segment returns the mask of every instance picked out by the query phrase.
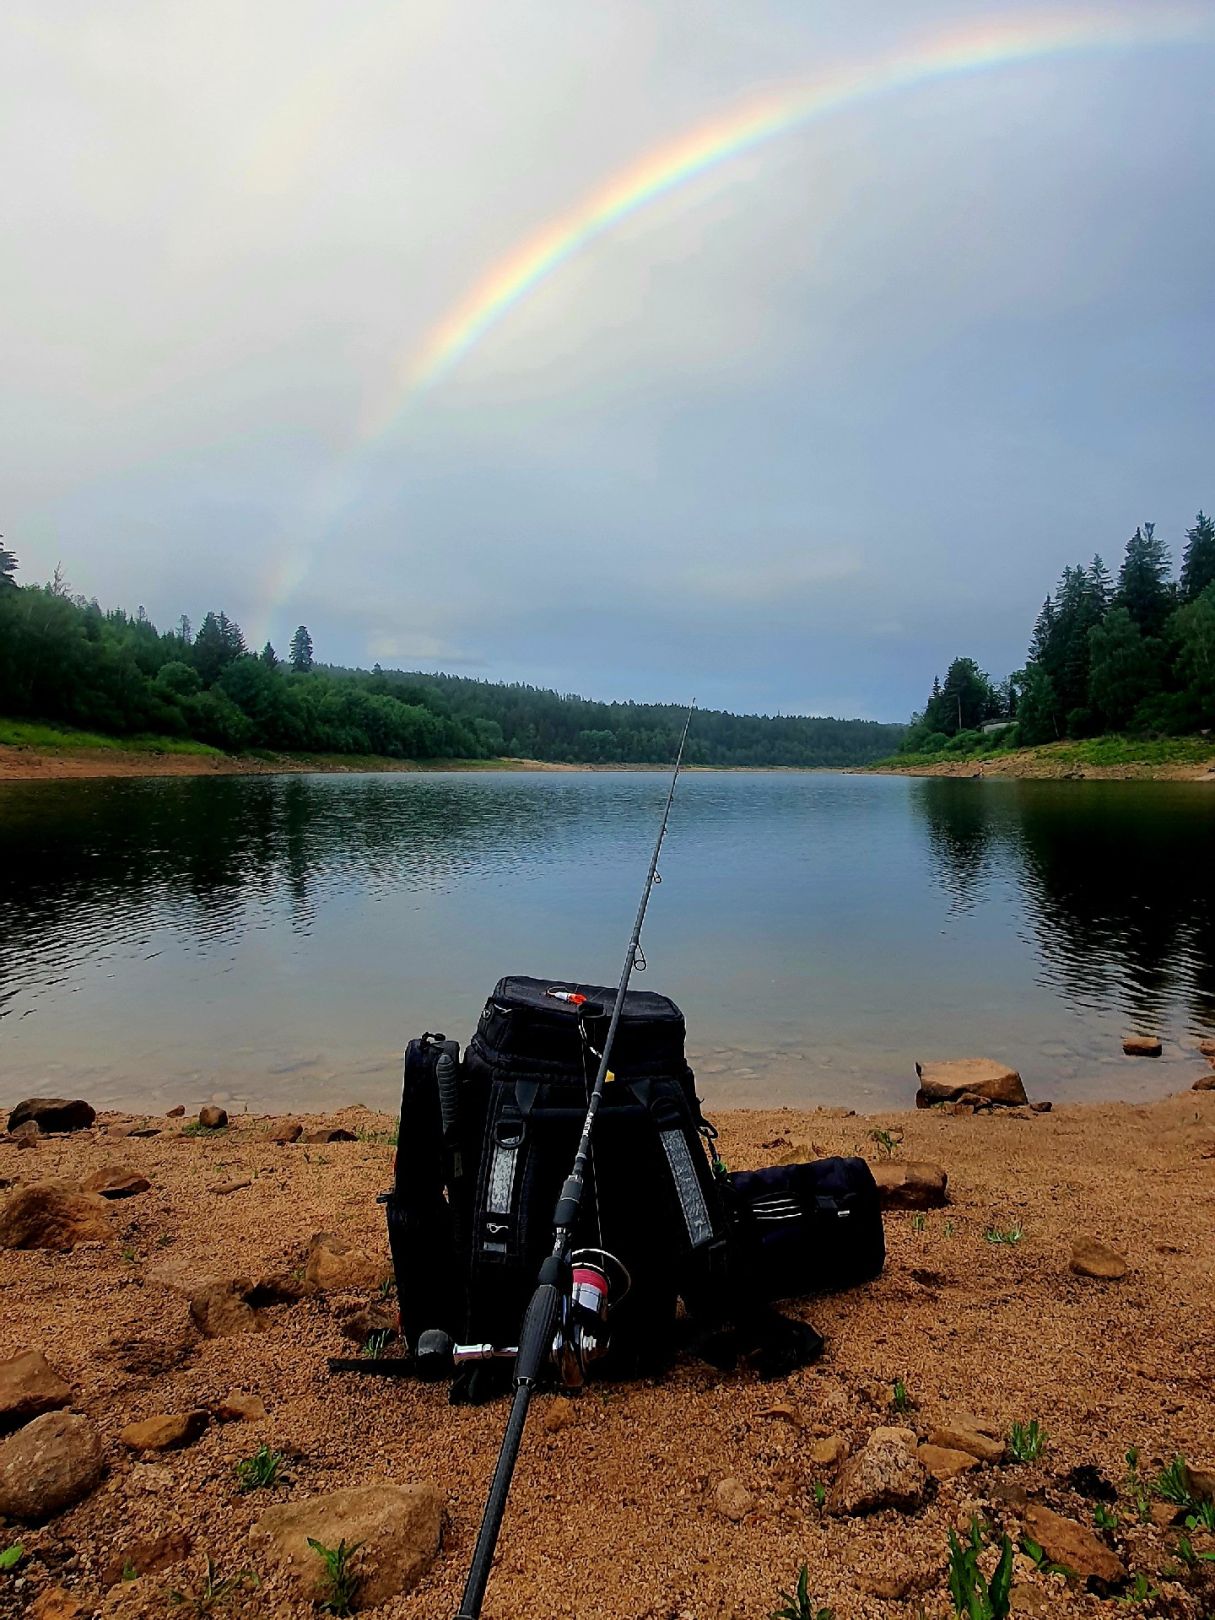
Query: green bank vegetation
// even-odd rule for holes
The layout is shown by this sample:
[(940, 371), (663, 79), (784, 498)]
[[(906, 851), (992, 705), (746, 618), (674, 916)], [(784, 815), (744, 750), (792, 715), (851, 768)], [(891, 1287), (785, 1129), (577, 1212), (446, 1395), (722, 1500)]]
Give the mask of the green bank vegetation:
[[(258, 653), (247, 648), (240, 626), (222, 611), (207, 611), (197, 631), (184, 615), (171, 630), (159, 631), (140, 606), (133, 615), (72, 593), (60, 572), (46, 585), (18, 585), (16, 556), (0, 545), (0, 707), (7, 735), (32, 747), (119, 747), (150, 752), (205, 751), (313, 758), (368, 769), (381, 759), (454, 763), (496, 762), (504, 756), (554, 763), (628, 764), (669, 763), (685, 717), (679, 705), (601, 703), (520, 684), (508, 685), (441, 674), (318, 665), (309, 629), (298, 626), (284, 658), (268, 642)], [(822, 717), (740, 715), (703, 709), (689, 741), (688, 763), (712, 766), (841, 766), (871, 763), (899, 745), (904, 726)]]
[(894, 763), (912, 765), (997, 757), (1046, 744), (1060, 763), (1104, 765), (1191, 763), (1209, 757), (1213, 745), (1192, 735), (1215, 726), (1215, 522), (1200, 511), (1187, 533), (1176, 579), (1169, 549), (1150, 522), (1138, 527), (1128, 541), (1116, 581), (1100, 557), (1065, 568), (1055, 591), (1047, 596), (1033, 628), (1025, 666), (996, 683), (970, 657), (956, 657), (912, 720)]

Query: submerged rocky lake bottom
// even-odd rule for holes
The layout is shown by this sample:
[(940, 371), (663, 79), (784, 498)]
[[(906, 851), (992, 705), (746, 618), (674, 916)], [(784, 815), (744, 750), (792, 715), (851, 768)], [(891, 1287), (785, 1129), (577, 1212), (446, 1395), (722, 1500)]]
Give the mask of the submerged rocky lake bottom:
[[(466, 1039), (496, 978), (509, 972), (615, 983), (666, 789), (663, 772), (477, 773), (17, 782), (0, 785), (0, 1037), (5, 1095), (85, 1095), (98, 1106), (151, 1109), (215, 1099), (238, 1109), (391, 1107), (399, 1092), (399, 1051), (426, 1028)], [(911, 1102), (917, 1061), (985, 1054), (1020, 1069), (1032, 1096), (1058, 1101), (1153, 1097), (1181, 1089), (1205, 1066), (1195, 1048), (1215, 1032), (1215, 794), (1203, 783), (957, 781), (822, 773), (693, 771), (682, 778), (644, 940), (650, 969), (639, 985), (672, 995), (688, 1016), (689, 1051), (707, 1106), (832, 1105), (872, 1110)], [(1122, 1055), (1124, 1034), (1160, 1033), (1164, 1056), (1147, 1062)]]

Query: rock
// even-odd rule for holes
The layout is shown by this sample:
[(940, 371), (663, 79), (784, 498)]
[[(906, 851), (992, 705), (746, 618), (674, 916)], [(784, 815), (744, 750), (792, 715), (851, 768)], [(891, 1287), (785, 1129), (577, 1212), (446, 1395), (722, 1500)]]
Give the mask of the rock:
[(1157, 1036), (1131, 1034), (1124, 1037), (1122, 1043), (1123, 1052), (1127, 1055), (1145, 1057), (1158, 1057), (1162, 1055), (1163, 1046), (1161, 1039)]
[(317, 1233), (311, 1238), (305, 1270), (305, 1280), (310, 1287), (317, 1290), (351, 1289), (373, 1287), (382, 1279), (386, 1269), (385, 1262), (376, 1259), (333, 1233)]
[(1187, 1464), (1185, 1468), (1187, 1487), (1191, 1495), (1198, 1500), (1208, 1500), (1215, 1501), (1215, 1469), (1207, 1469)]
[(1077, 1275), (1106, 1280), (1116, 1280), (1125, 1276), (1130, 1269), (1128, 1261), (1116, 1251), (1090, 1236), (1077, 1238), (1073, 1246), (1069, 1269)]
[(1152, 1501), (1149, 1511), (1151, 1522), (1158, 1528), (1169, 1528), (1181, 1517), (1181, 1511), (1176, 1504), (1165, 1501)]
[(19, 1150), (27, 1150), (37, 1148), (40, 1135), (39, 1128), (36, 1122), (32, 1120), (26, 1120), (11, 1133), (12, 1140), (15, 1141)]
[(1048, 1561), (1067, 1567), (1083, 1585), (1092, 1581), (1112, 1586), (1125, 1580), (1127, 1572), (1122, 1562), (1111, 1549), (1087, 1528), (1036, 1503), (1031, 1503), (1025, 1511), (1024, 1522), (1032, 1537), (1043, 1548)]
[(1013, 1584), (1009, 1594), (1009, 1611), (1015, 1614), (1034, 1614), (1043, 1613), (1048, 1607), (1051, 1601), (1045, 1593), (1027, 1582)]
[(729, 1477), (722, 1480), (715, 1489), (715, 1501), (718, 1509), (724, 1517), (734, 1522), (740, 1522), (754, 1506), (754, 1496), (741, 1481), (733, 1477)]
[(39, 1522), (82, 1499), (99, 1482), (104, 1468), (100, 1438), (90, 1418), (57, 1410), (37, 1417), (0, 1444), (0, 1515), (27, 1522)]
[(269, 1559), (279, 1565), (304, 1601), (317, 1601), (322, 1564), (308, 1543), (310, 1537), (331, 1548), (343, 1541), (360, 1544), (350, 1564), (356, 1581), (355, 1602), (357, 1608), (373, 1607), (412, 1589), (433, 1563), (439, 1551), (444, 1507), (437, 1488), (428, 1483), (400, 1486), (383, 1481), (373, 1485), (346, 1488), (311, 1498), (270, 1507), (254, 1527), (252, 1537), (264, 1544)]
[(1012, 1481), (997, 1478), (990, 1481), (986, 1486), (986, 1496), (991, 1501), (1001, 1503), (1019, 1513), (1023, 1513), (1029, 1503), (1029, 1494), (1025, 1487)]
[(877, 1184), (882, 1208), (923, 1210), (942, 1206), (946, 1203), (947, 1174), (940, 1166), (924, 1161), (887, 1160), (870, 1165)]
[(146, 1177), (121, 1166), (107, 1166), (94, 1171), (79, 1184), (82, 1192), (95, 1194), (108, 1199), (118, 1199), (133, 1196), (149, 1190), (151, 1183)]
[(1053, 1105), (1050, 1100), (1040, 1100), (1029, 1103), (1031, 1112), (1038, 1113), (1048, 1113), (1052, 1111)]
[(180, 1448), (197, 1439), (205, 1429), (209, 1420), (209, 1414), (200, 1408), (185, 1413), (162, 1414), (129, 1424), (120, 1431), (118, 1438), (129, 1449), (142, 1452), (161, 1451)]
[(286, 1120), (277, 1123), (270, 1132), (270, 1141), (280, 1145), (293, 1143), (299, 1140), (303, 1133), (303, 1126), (298, 1121)]
[(72, 1395), (71, 1387), (50, 1367), (41, 1350), (27, 1347), (0, 1361), (0, 1432), (6, 1432), (25, 1423), (32, 1418), (68, 1405)]
[(184, 1105), (179, 1104), (167, 1110), (166, 1115), (167, 1118), (179, 1118), (184, 1117), (186, 1110)]
[(365, 1344), (373, 1334), (385, 1332), (394, 1336), (398, 1327), (397, 1313), (382, 1304), (372, 1303), (356, 1311), (342, 1323), (342, 1333), (360, 1344)]
[(1215, 1071), (1200, 1077), (1193, 1082), (1192, 1090), (1197, 1091), (1215, 1091)]
[(268, 1416), (265, 1404), (260, 1396), (238, 1392), (233, 1392), (221, 1400), (216, 1407), (216, 1414), (222, 1421), (249, 1421), (254, 1422), (263, 1420)]
[(1199, 1042), (1198, 1050), (1200, 1054), (1215, 1062), (1215, 1039), (1204, 1039)]
[(835, 1515), (859, 1515), (888, 1508), (910, 1511), (921, 1505), (926, 1494), (928, 1475), (915, 1453), (916, 1438), (911, 1429), (880, 1427), (875, 1429), (860, 1452), (843, 1466), (827, 1498), (826, 1509)]
[(926, 1471), (939, 1481), (948, 1480), (979, 1465), (979, 1459), (968, 1451), (939, 1446), (929, 1443), (923, 1443), (918, 1446), (916, 1455)]
[(556, 1433), (576, 1423), (577, 1412), (575, 1403), (566, 1396), (558, 1395), (548, 1405), (544, 1413), (543, 1426), (547, 1433)]
[(811, 1463), (821, 1467), (831, 1467), (837, 1465), (847, 1457), (849, 1448), (847, 1439), (839, 1433), (813, 1441), (808, 1448), (808, 1456)]
[(228, 1115), (224, 1108), (213, 1105), (205, 1105), (199, 1110), (198, 1123), (202, 1128), (214, 1130), (223, 1128), (228, 1125)]
[(228, 1180), (212, 1185), (208, 1190), (215, 1195), (227, 1195), (251, 1186), (252, 1182), (250, 1178)]
[(191, 1298), (189, 1310), (192, 1321), (204, 1337), (215, 1338), (260, 1331), (265, 1327), (263, 1320), (245, 1297), (252, 1289), (252, 1284), (244, 1280), (211, 1283)]
[(133, 1570), (136, 1576), (157, 1573), (186, 1559), (192, 1551), (193, 1539), (189, 1532), (180, 1528), (124, 1544), (107, 1565), (102, 1581), (107, 1587), (132, 1578), (127, 1572)]
[(31, 1098), (20, 1103), (11, 1111), (8, 1121), (8, 1131), (13, 1132), (26, 1121), (34, 1121), (42, 1133), (69, 1132), (90, 1127), (96, 1119), (95, 1109), (83, 1099), (71, 1100), (56, 1098)]
[(61, 1586), (56, 1585), (43, 1589), (29, 1611), (29, 1620), (79, 1620), (85, 1612), (84, 1604)]
[(921, 1085), (915, 1101), (920, 1108), (937, 1103), (955, 1101), (967, 1093), (986, 1102), (1010, 1106), (1025, 1106), (1028, 1101), (1019, 1072), (995, 1061), (980, 1057), (915, 1065)]
[(930, 1430), (929, 1443), (936, 1448), (966, 1452), (983, 1463), (997, 1463), (1003, 1459), (1006, 1442), (993, 1425), (968, 1413), (950, 1414)]
[(800, 1427), (800, 1419), (796, 1408), (785, 1402), (778, 1402), (759, 1410), (756, 1416), (766, 1418), (773, 1418), (787, 1422), (796, 1427)]
[(304, 1133), (302, 1137), (303, 1144), (314, 1145), (341, 1142), (349, 1142), (358, 1140), (356, 1134), (344, 1128), (323, 1128)]
[(64, 1181), (45, 1181), (31, 1183), (15, 1191), (0, 1212), (0, 1248), (69, 1250), (80, 1242), (109, 1239), (112, 1232), (104, 1200), (78, 1191), (72, 1183)]

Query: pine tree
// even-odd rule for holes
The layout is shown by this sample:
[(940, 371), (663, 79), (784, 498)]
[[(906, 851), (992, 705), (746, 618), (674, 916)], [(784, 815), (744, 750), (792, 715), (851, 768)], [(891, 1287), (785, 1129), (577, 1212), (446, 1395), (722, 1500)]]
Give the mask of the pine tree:
[(313, 669), (313, 641), (305, 625), (300, 624), (297, 628), (290, 643), (289, 658), (293, 670), (299, 674)]
[(207, 687), (215, 682), (226, 666), (245, 651), (243, 637), (238, 626), (223, 613), (208, 611), (194, 641), (193, 662)]
[(1144, 636), (1124, 605), (1114, 606), (1103, 622), (1092, 629), (1089, 701), (1102, 726), (1108, 729), (1121, 730), (1130, 723), (1139, 704), (1159, 689), (1162, 664), (1162, 650), (1159, 642)]
[(271, 643), (267, 640), (260, 655), (260, 661), (268, 668), (273, 670), (279, 666), (280, 661)]
[(0, 545), (0, 590), (12, 588), (16, 588), (15, 574), (18, 564), (17, 555), (10, 550)]
[(1132, 619), (1144, 635), (1158, 635), (1174, 603), (1174, 592), (1170, 580), (1170, 560), (1164, 542), (1155, 536), (1153, 523), (1146, 523), (1137, 529), (1128, 542), (1123, 563), (1120, 570), (1116, 602), (1126, 607)]
[(1179, 592), (1182, 603), (1190, 603), (1196, 600), (1209, 585), (1215, 582), (1215, 522), (1200, 510), (1193, 526), (1186, 533), (1187, 542), (1183, 556)]
[(187, 615), (182, 614), (179, 620), (176, 634), (184, 644), (189, 645), (193, 639), (192, 623)]
[(1114, 588), (1111, 575), (1099, 553), (1095, 554), (1089, 569), (1089, 577), (1094, 596), (1099, 604), (1102, 617), (1107, 612), (1113, 600)]

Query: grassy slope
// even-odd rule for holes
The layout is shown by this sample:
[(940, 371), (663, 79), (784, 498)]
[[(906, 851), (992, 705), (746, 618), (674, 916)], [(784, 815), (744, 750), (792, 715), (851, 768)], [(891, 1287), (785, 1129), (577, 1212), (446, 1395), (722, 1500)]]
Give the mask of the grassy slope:
[(225, 757), (221, 750), (194, 740), (151, 735), (115, 737), (36, 722), (0, 719), (0, 745), (32, 749), (47, 753), (104, 750), (132, 753), (199, 755), (219, 759)]
[(969, 751), (897, 754), (869, 768), (895, 771), (906, 769), (981, 762), (995, 766), (1024, 764), (1028, 766), (1057, 767), (1061, 772), (1075, 767), (1116, 768), (1124, 766), (1156, 768), (1199, 766), (1215, 759), (1215, 737), (1198, 736), (1148, 739), (1137, 739), (1116, 734), (1018, 749), (995, 747), (973, 749)]

